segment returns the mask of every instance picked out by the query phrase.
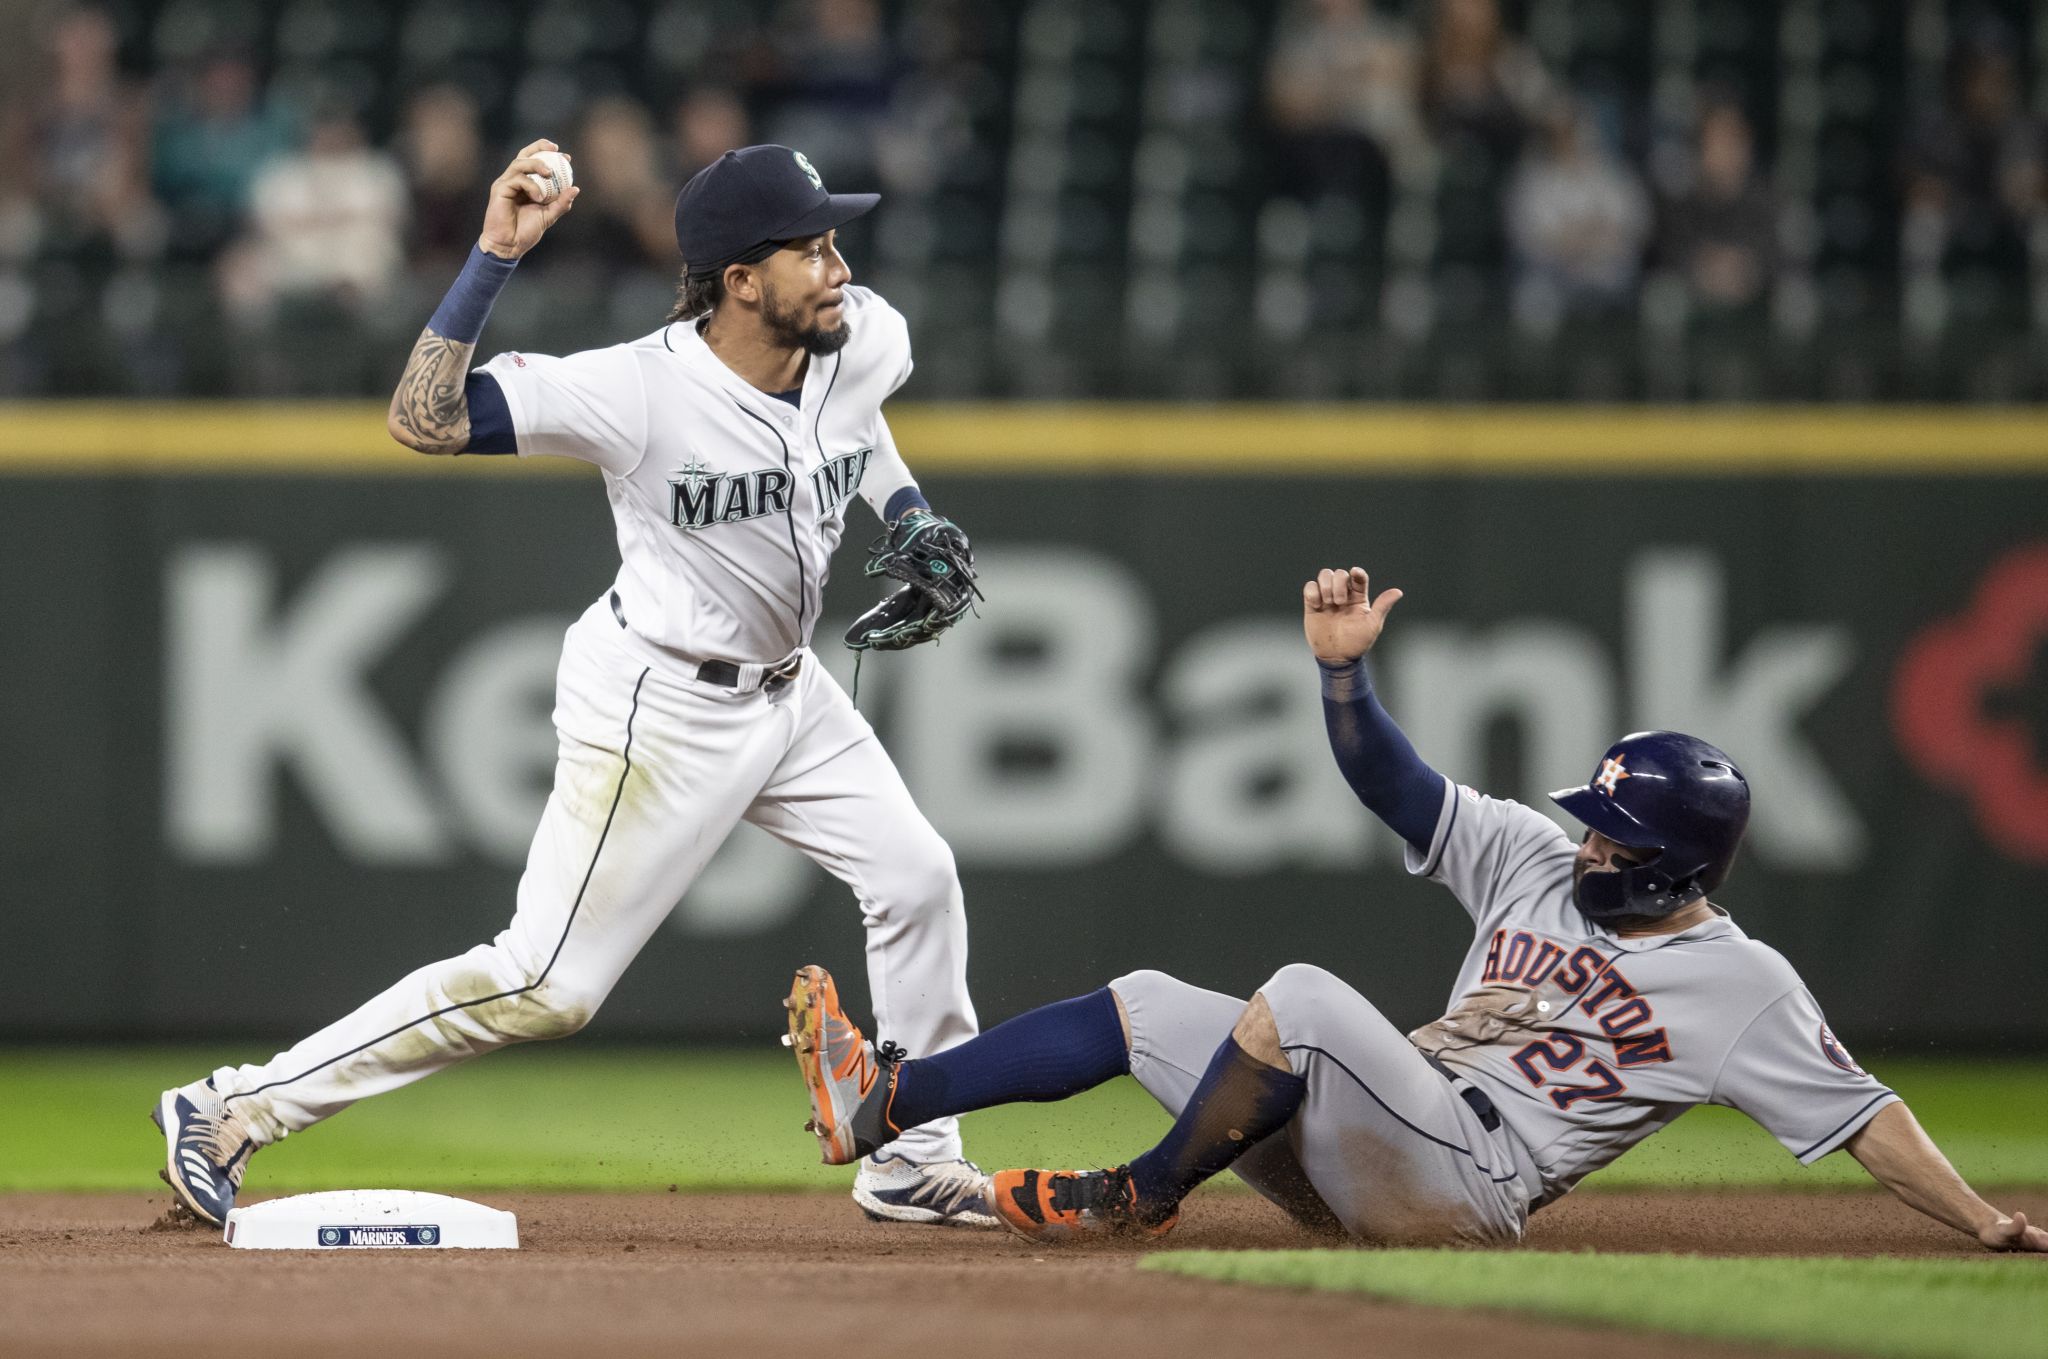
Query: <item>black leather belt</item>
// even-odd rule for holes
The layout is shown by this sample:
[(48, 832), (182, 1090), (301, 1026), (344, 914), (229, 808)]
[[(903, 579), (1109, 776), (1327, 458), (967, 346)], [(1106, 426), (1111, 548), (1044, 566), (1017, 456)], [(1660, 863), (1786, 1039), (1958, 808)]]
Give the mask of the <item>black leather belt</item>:
[[(699, 681), (729, 688), (737, 687), (740, 681), (740, 666), (726, 660), (708, 660), (699, 665), (696, 677)], [(779, 689), (794, 680), (801, 670), (802, 655), (791, 658), (784, 668), (768, 672), (763, 678), (762, 689), (771, 691)]]
[[(729, 688), (739, 687), (742, 669), (735, 663), (723, 660), (708, 660), (700, 664), (695, 676), (699, 681)], [(765, 691), (776, 691), (793, 681), (800, 672), (803, 657), (800, 653), (788, 659), (785, 665), (764, 674), (761, 686)], [(625, 630), (627, 622), (620, 593), (615, 589), (608, 594), (610, 607), (620, 628)]]
[[(1473, 1111), (1487, 1132), (1499, 1131), (1502, 1122), (1491, 1099), (1468, 1082), (1457, 1086), (1457, 1092)], [(1439, 1074), (1455, 1083), (1465, 1079), (1433, 1054), (1424, 1051), (1420, 1054)]]

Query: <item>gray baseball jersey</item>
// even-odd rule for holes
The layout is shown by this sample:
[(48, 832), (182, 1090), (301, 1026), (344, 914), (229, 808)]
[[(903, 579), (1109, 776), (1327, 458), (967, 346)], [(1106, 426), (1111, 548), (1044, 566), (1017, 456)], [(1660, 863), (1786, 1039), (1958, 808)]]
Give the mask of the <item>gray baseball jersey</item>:
[(1410, 1037), (1490, 1097), (1507, 1126), (1528, 1146), (1543, 1180), (1542, 1206), (1696, 1105), (1732, 1106), (1753, 1118), (1805, 1164), (1837, 1148), (1897, 1096), (1859, 1067), (1835, 1037), (1789, 961), (1745, 933), (1724, 913), (1679, 934), (1624, 939), (1589, 922), (1572, 903), (1574, 842), (1543, 814), (1521, 804), (1489, 797), (1447, 782), (1444, 805), (1428, 853), (1408, 849), (1408, 870), (1448, 885), (1478, 927), (1444, 1016)]

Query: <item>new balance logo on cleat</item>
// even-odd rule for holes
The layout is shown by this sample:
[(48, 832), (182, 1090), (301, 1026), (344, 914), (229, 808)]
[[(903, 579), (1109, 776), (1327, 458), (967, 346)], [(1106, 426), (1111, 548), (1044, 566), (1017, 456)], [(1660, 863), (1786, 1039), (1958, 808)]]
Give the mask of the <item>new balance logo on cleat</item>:
[(862, 1145), (855, 1128), (856, 1116), (882, 1073), (872, 1048), (858, 1026), (840, 1009), (835, 983), (824, 968), (813, 965), (798, 970), (787, 1001), (789, 1031), (787, 1045), (793, 1049), (811, 1101), (812, 1118), (807, 1127), (817, 1136), (824, 1164), (850, 1164), (878, 1144)]

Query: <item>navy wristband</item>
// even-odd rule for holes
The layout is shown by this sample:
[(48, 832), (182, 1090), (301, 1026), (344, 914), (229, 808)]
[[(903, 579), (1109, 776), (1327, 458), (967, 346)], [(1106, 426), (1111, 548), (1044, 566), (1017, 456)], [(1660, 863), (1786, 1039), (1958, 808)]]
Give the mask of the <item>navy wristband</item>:
[(904, 514), (913, 509), (922, 509), (928, 511), (932, 508), (915, 485), (902, 487), (892, 495), (887, 503), (883, 515), (884, 521), (892, 524)]
[(479, 246), (473, 247), (462, 271), (429, 321), (428, 330), (459, 343), (474, 345), (479, 339), (496, 297), (509, 280), (518, 263), (517, 259), (504, 259), (486, 252)]

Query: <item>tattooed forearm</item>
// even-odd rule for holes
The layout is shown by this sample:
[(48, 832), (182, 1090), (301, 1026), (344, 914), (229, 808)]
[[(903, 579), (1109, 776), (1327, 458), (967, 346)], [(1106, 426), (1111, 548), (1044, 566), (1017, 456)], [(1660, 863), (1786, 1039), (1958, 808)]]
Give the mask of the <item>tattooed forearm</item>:
[(393, 397), (387, 424), (394, 438), (406, 446), (425, 453), (458, 453), (466, 449), (471, 431), (464, 387), (475, 345), (454, 340), (424, 329), (410, 356)]

